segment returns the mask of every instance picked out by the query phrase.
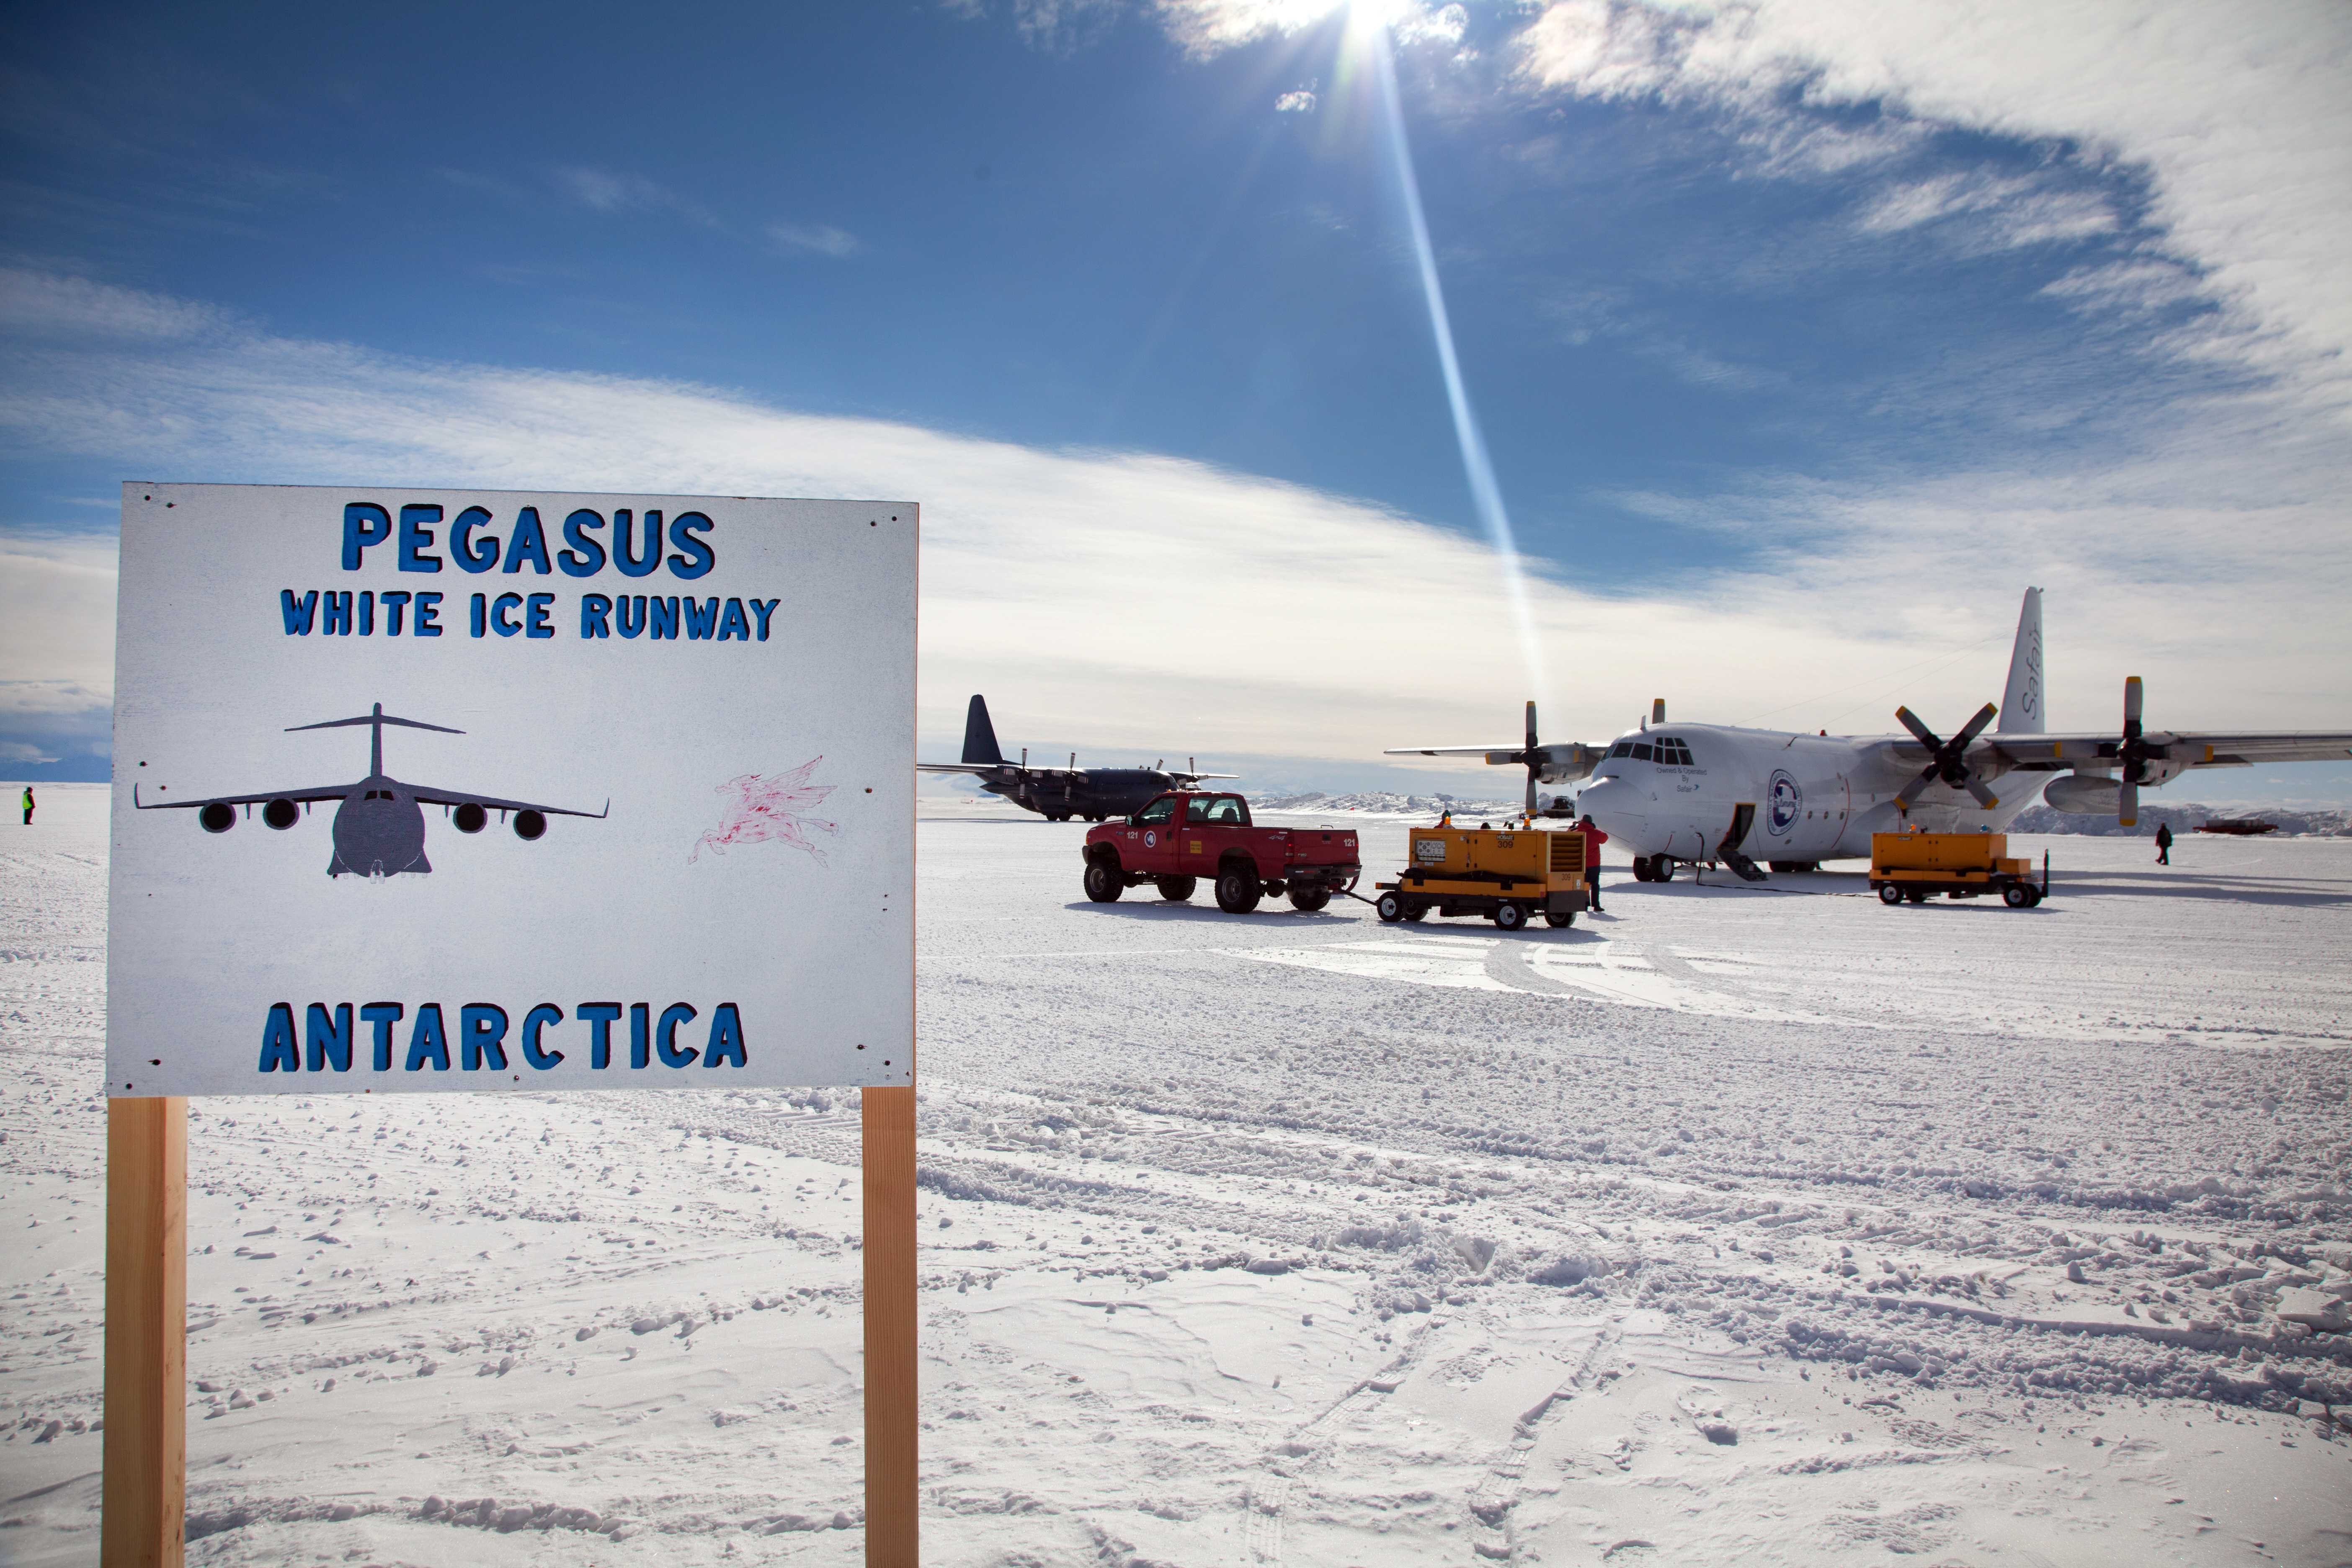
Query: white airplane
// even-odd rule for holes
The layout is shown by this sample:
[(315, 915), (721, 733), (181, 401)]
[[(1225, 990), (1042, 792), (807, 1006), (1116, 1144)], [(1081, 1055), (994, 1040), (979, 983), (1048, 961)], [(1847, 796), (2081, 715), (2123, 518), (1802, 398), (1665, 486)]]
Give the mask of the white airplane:
[[(1605, 745), (1537, 742), (1535, 704), (1528, 703), (1524, 746), (1397, 747), (1386, 755), (1484, 756), (1489, 764), (1527, 767), (1528, 815), (1587, 816), (1633, 854), (1638, 880), (1670, 880), (1678, 864), (1724, 862), (1749, 879), (1762, 879), (1759, 859), (1781, 871), (1814, 870), (1824, 860), (1868, 858), (1872, 835), (1915, 826), (1928, 831), (2000, 831), (2038, 796), (2058, 810), (2137, 824), (2138, 792), (2198, 769), (2352, 758), (2352, 731), (2160, 731), (2143, 729), (2141, 679), (2126, 680), (2122, 731), (2112, 735), (2045, 732), (2041, 590), (2026, 589), (2003, 703), (1987, 704), (1947, 741), (1902, 707), (1895, 712), (1907, 735), (1832, 736), (1705, 724), (1665, 724), (1663, 699), (1639, 728)], [(1591, 778), (1579, 794), (1539, 804), (1536, 787)]]

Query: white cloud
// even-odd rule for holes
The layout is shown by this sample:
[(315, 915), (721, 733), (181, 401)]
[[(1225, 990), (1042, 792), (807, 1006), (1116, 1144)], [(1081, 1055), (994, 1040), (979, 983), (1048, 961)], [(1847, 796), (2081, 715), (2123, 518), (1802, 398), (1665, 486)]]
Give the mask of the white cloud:
[(58, 762), (59, 757), (27, 742), (13, 741), (0, 741), (0, 762), (31, 764), (44, 764)]
[(798, 225), (778, 222), (768, 226), (767, 234), (775, 244), (785, 249), (817, 253), (839, 258), (855, 255), (863, 248), (860, 241), (852, 234), (835, 226), (819, 225)]
[(1283, 93), (1276, 99), (1276, 108), (1278, 112), (1313, 113), (1318, 106), (1318, 95), (1311, 90), (1297, 89)]
[(708, 228), (721, 229), (726, 226), (700, 205), (650, 180), (638, 175), (588, 167), (565, 167), (555, 170), (551, 177), (558, 189), (584, 205), (602, 212), (656, 211), (674, 213)]
[[(152, 479), (890, 498), (924, 503), (923, 720), (928, 733), (959, 733), (964, 699), (981, 689), (1029, 734), (1081, 736), (1108, 754), (1251, 753), (1376, 764), (1382, 746), (1507, 736), (1527, 692), (1495, 556), (1479, 542), (1362, 501), (1149, 453), (1034, 449), (872, 420), (803, 415), (685, 384), (423, 362), (251, 332), (23, 353), (0, 395), (0, 424), (29, 452), (94, 457)], [(2030, 581), (2048, 589), (2055, 721), (2106, 727), (2125, 673), (2146, 674), (2158, 723), (2341, 725), (2352, 628), (2340, 611), (2352, 555), (2333, 466), (2255, 438), (2264, 404), (2211, 408), (2210, 427), (2163, 458), (2126, 469), (2074, 475), (1970, 474), (1899, 487), (1826, 487), (1785, 480), (1707, 505), (1632, 497), (1652, 511), (1767, 546), (1761, 567), (1727, 574), (1698, 558), (1670, 578), (1577, 588), (1546, 574), (1530, 590), (1554, 681), (1570, 694), (1543, 726), (1551, 736), (1612, 734), (1658, 694), (1684, 717), (1883, 730), (1896, 701), (1950, 716), (1997, 695), (2019, 591)], [(1, 536), (0, 680), (50, 680), (42, 700), (102, 700), (110, 666), (111, 589), (100, 544), (20, 532)], [(1909, 677), (1889, 671), (1977, 648)], [(134, 296), (100, 316), (149, 308)]]
[(1970, 172), (1890, 184), (1864, 207), (1856, 225), (1864, 233), (1892, 233), (1969, 220), (1965, 248), (2005, 248), (2042, 242), (2077, 240), (2119, 228), (2119, 219), (2105, 200), (2089, 192), (2051, 189), (2041, 180)]
[(109, 536), (0, 529), (0, 682), (42, 681), (38, 689), (19, 685), (0, 686), (0, 712), (52, 711), (109, 698), (112, 684), (111, 637), (92, 638), (91, 626), (111, 627), (114, 611), (116, 544)]
[[(1917, 121), (2032, 140), (2069, 139), (2152, 177), (2153, 221), (2236, 318), (2207, 346), (2294, 384), (2311, 403), (2341, 415), (2352, 407), (2352, 294), (2341, 286), (2341, 258), (2352, 249), (2352, 8), (2321, 0), (2249, 6), (2138, 2), (2057, 7), (2034, 0), (1743, 0), (1699, 5), (1556, 0), (1520, 36), (1525, 79), (1540, 89), (1604, 98), (1650, 94), (1724, 104), (1757, 124), (1808, 125), (1819, 107), (1878, 102)], [(2010, 231), (2017, 243), (2093, 231), (2089, 209), (2052, 209), (2021, 215)]]
[(184, 342), (242, 331), (242, 319), (227, 309), (100, 284), (84, 279), (21, 268), (0, 268), (0, 332), (11, 338), (37, 340)]

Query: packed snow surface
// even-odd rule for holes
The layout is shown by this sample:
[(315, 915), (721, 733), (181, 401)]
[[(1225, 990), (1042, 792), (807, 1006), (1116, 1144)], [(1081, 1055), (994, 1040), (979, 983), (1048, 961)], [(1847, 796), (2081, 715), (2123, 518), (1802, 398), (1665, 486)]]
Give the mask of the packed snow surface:
[[(1382, 926), (1361, 903), (1235, 917), (1142, 890), (1098, 906), (1079, 893), (1081, 827), (943, 800), (919, 824), (925, 1560), (945, 1565), (1656, 1563), (2341, 1563), (2352, 1537), (2352, 1341), (2345, 1328), (2352, 842), (2181, 839), (2167, 868), (2134, 840), (2013, 839), (2012, 852), (2053, 853), (2053, 898), (2032, 911), (1978, 901), (1884, 908), (1853, 872), (1637, 885), (1613, 865), (1601, 916), (1506, 936), (1468, 920)], [(862, 1556), (856, 1103), (852, 1093), (666, 1092), (201, 1100), (191, 1106), (189, 1557), (194, 1563), (857, 1563)], [(0, 1222), (16, 1240), (0, 1261), (0, 1562), (95, 1563), (102, 1323), (104, 788), (48, 786), (37, 826), (0, 837)], [(1371, 868), (1400, 864), (1405, 821), (1356, 815)]]

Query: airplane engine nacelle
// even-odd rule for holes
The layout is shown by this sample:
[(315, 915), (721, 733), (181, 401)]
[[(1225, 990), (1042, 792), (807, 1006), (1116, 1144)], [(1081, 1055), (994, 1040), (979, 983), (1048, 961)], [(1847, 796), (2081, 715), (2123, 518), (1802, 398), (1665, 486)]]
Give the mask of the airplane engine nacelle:
[(291, 828), (299, 818), (300, 811), (294, 802), (281, 797), (268, 802), (263, 808), (262, 816), (266, 825), (275, 830), (282, 831)]
[(460, 832), (470, 835), (479, 833), (487, 824), (487, 811), (478, 804), (468, 802), (458, 805), (452, 815), (454, 824)]
[(216, 802), (199, 808), (198, 823), (205, 832), (215, 834), (225, 833), (235, 826), (236, 818), (235, 810), (230, 805)]
[(2116, 778), (2074, 773), (2053, 780), (2045, 788), (2042, 798), (2047, 805), (2064, 814), (2116, 816), (2119, 806), (2119, 784)]
[(525, 809), (515, 813), (512, 822), (513, 830), (517, 837), (526, 841), (535, 841), (543, 836), (547, 829), (547, 820), (544, 815), (537, 810)]

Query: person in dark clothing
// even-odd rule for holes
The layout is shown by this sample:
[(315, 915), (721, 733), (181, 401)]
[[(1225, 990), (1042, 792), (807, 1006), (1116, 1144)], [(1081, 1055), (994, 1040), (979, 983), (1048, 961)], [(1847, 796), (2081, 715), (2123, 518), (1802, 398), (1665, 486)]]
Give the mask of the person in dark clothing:
[(1584, 836), (1585, 850), (1585, 877), (1590, 897), (1590, 908), (1594, 913), (1601, 910), (1600, 900), (1601, 858), (1600, 847), (1609, 837), (1587, 816), (1578, 826)]
[(28, 826), (32, 824), (36, 803), (34, 791), (28, 784), (24, 790), (22, 799), (23, 825)]
[(2160, 824), (2154, 837), (2158, 851), (2157, 864), (2169, 866), (2168, 853), (2174, 839), (2168, 824)]

